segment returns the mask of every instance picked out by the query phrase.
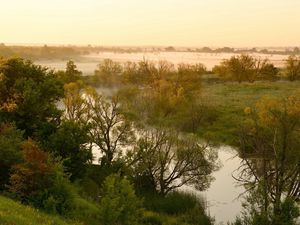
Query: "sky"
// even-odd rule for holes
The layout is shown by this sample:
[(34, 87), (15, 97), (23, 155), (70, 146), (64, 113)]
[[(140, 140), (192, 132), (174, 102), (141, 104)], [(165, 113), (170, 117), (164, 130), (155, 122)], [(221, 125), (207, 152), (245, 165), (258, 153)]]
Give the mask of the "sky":
[(0, 0), (0, 43), (39, 44), (61, 44), (127, 46), (202, 46), (218, 47), (222, 46), (241, 47), (278, 46), (300, 46), (300, 0), (25, 0)]

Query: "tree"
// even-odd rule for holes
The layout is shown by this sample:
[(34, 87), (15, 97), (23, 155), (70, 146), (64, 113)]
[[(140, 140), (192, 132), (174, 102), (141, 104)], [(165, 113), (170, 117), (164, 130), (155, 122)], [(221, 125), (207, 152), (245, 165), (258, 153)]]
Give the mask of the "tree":
[(86, 102), (88, 110), (87, 118), (89, 118), (88, 123), (90, 130), (90, 135), (92, 143), (96, 144), (102, 154), (101, 165), (110, 167), (113, 161), (117, 158), (122, 155), (122, 152), (126, 146), (132, 142), (134, 137), (131, 124), (125, 117), (120, 110), (119, 100), (117, 96), (114, 97), (110, 100), (105, 99), (105, 98), (94, 91), (91, 91), (86, 97)]
[(66, 114), (65, 116), (67, 120), (72, 120), (84, 127), (86, 126), (88, 130), (89, 138), (90, 143), (97, 147), (101, 153), (101, 160), (100, 165), (110, 167), (113, 161), (122, 155), (123, 148), (132, 142), (134, 137), (131, 124), (125, 117), (120, 108), (119, 97), (115, 95), (112, 99), (108, 99), (98, 93), (92, 88), (81, 89), (78, 85), (79, 84), (71, 83), (66, 86), (66, 96), (64, 100), (66, 108)]
[(142, 207), (141, 200), (138, 199), (135, 194), (132, 186), (126, 178), (122, 178), (117, 175), (111, 175), (105, 179), (103, 186), (103, 196), (100, 203), (100, 212), (101, 224), (106, 225), (136, 225), (141, 224), (142, 214)]
[(228, 80), (237, 81), (240, 83), (244, 81), (253, 82), (258, 79), (268, 79), (272, 78), (277, 74), (273, 74), (276, 72), (273, 67), (267, 59), (263, 60), (255, 58), (250, 55), (243, 54), (238, 56), (233, 56), (229, 59), (224, 60), (220, 65), (214, 67), (213, 70), (216, 73), (223, 79)]
[(278, 68), (276, 68), (273, 64), (269, 63), (265, 62), (267, 63), (264, 63), (261, 67), (260, 72), (258, 76), (258, 79), (263, 80), (268, 80), (272, 81), (275, 80), (278, 73)]
[(46, 139), (47, 135), (53, 131), (58, 124), (61, 112), (57, 107), (57, 103), (63, 95), (63, 90), (61, 82), (56, 79), (53, 73), (46, 68), (34, 64), (30, 61), (18, 58), (14, 58), (10, 59), (1, 59), (0, 62), (0, 114), (9, 121), (14, 121), (18, 129), (24, 130), (25, 137), (32, 136), (38, 136), (41, 140)]
[(66, 67), (65, 71), (58, 71), (55, 75), (61, 80), (65, 83), (76, 82), (81, 79), (82, 73), (82, 72), (78, 70), (76, 65), (73, 60), (69, 60), (66, 64)]
[(249, 119), (240, 132), (240, 141), (241, 145), (240, 152), (243, 159), (244, 163), (241, 167), (240, 173), (237, 179), (244, 184), (247, 188), (258, 195), (260, 199), (258, 205), (260, 208), (260, 212), (268, 218), (272, 218), (271, 224), (282, 224), (278, 218), (284, 217), (284, 202), (288, 199), (295, 201), (299, 200), (300, 192), (300, 156), (299, 152), (300, 140), (300, 97), (298, 93), (287, 98), (280, 99), (265, 97), (259, 101), (254, 109), (248, 108), (244, 111), (249, 115)]
[(88, 128), (80, 123), (73, 120), (64, 120), (58, 128), (56, 132), (49, 137), (49, 149), (55, 156), (63, 159), (63, 164), (65, 171), (71, 175), (70, 178), (73, 181), (84, 177), (86, 170), (87, 164), (91, 163), (93, 157), (92, 155), (91, 146), (89, 145)]
[(145, 131), (139, 134), (140, 138), (134, 151), (129, 154), (132, 159), (131, 163), (135, 172), (135, 179), (139, 179), (139, 177), (146, 177), (147, 181), (160, 195), (164, 196), (173, 190), (186, 184), (194, 186), (197, 190), (205, 190), (213, 179), (211, 173), (217, 169), (217, 162), (216, 164), (217, 155), (213, 150), (208, 148), (208, 146), (199, 144), (199, 143), (196, 139), (189, 137), (181, 138), (179, 132), (157, 129), (153, 128), (153, 129)]
[(99, 64), (97, 69), (95, 71), (95, 76), (98, 81), (99, 79), (102, 85), (114, 84), (118, 83), (119, 77), (121, 74), (123, 69), (120, 63), (112, 61), (111, 59), (104, 59), (104, 61)]
[(39, 194), (40, 191), (45, 189), (51, 185), (51, 173), (53, 172), (53, 168), (49, 161), (49, 155), (38, 147), (31, 139), (22, 145), (23, 156), (24, 158), (24, 162), (14, 166), (13, 172), (10, 178), (10, 191), (14, 193), (20, 197), (24, 202), (28, 202), (34, 199), (35, 196)]
[[(140, 83), (137, 83), (138, 87), (130, 88), (126, 90), (122, 89), (122, 95), (126, 95), (130, 94), (130, 101), (123, 97), (122, 107), (125, 108), (138, 118), (136, 122), (144, 122), (152, 124), (167, 124), (172, 126), (176, 124), (176, 120), (183, 121), (181, 117), (190, 117), (191, 114), (195, 114), (191, 106), (199, 105), (199, 97), (201, 90), (202, 76), (206, 71), (205, 67), (201, 64), (190, 65), (186, 64), (179, 64), (176, 70), (174, 65), (166, 61), (161, 61), (156, 64), (143, 60), (137, 65), (133, 77), (139, 77), (134, 75), (136, 74), (141, 76)], [(126, 74), (132, 73), (128, 71), (124, 75), (126, 79), (130, 79)]]
[(73, 120), (73, 121), (85, 123), (87, 118), (85, 118), (86, 114), (86, 110), (87, 110), (84, 97), (84, 93), (82, 85), (80, 82), (72, 82), (64, 85), (64, 89), (65, 95), (63, 100), (65, 108), (65, 113), (64, 118), (67, 120)]
[(10, 171), (13, 166), (21, 162), (22, 160), (21, 144), (23, 140), (22, 137), (23, 133), (15, 128), (12, 124), (6, 124), (2, 123), (4, 124), (0, 124), (0, 175), (1, 173), (0, 180), (0, 190), (3, 190), (7, 184), (9, 177)]
[(290, 81), (292, 81), (296, 80), (300, 78), (300, 58), (296, 56), (289, 56), (285, 63), (286, 76), (287, 76)]
[(177, 88), (182, 88), (187, 96), (191, 96), (191, 92), (192, 93), (201, 89), (202, 77), (207, 71), (205, 66), (204, 65), (199, 63), (194, 65), (192, 65), (181, 63), (180, 65), (179, 63), (177, 70), (177, 74), (173, 77), (175, 77), (174, 81)]
[(62, 165), (57, 159), (55, 159), (48, 153), (44, 151), (32, 140), (28, 140), (22, 144), (23, 162), (19, 163), (14, 166), (10, 177), (9, 190), (13, 195), (19, 198), (22, 202), (31, 204), (36, 207), (46, 210), (52, 213), (57, 213), (65, 215), (70, 212), (71, 206), (74, 206), (73, 202), (76, 191), (71, 185), (67, 177), (64, 173)]

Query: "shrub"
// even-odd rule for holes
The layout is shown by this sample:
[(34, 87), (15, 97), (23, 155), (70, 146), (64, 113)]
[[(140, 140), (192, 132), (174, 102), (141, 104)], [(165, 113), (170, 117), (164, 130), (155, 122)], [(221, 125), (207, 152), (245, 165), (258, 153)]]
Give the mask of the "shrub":
[(50, 212), (62, 214), (66, 212), (75, 192), (64, 173), (61, 163), (56, 161), (47, 153), (41, 150), (37, 144), (30, 140), (24, 143), (22, 147), (24, 162), (14, 166), (12, 174), (10, 178), (10, 183), (9, 190), (19, 198), (22, 202), (31, 204), (38, 208), (42, 208)]
[(117, 175), (111, 175), (105, 179), (103, 189), (103, 196), (101, 200), (100, 207), (100, 215), (101, 221), (103, 225), (112, 225), (116, 224), (121, 225), (139, 225), (142, 215), (141, 201), (135, 196), (134, 190), (132, 186), (126, 178), (122, 178)]
[(198, 202), (199, 201), (196, 196), (193, 195), (188, 193), (180, 192), (173, 192), (164, 197), (157, 195), (150, 195), (146, 197), (145, 204), (144, 204), (147, 209), (162, 213), (173, 214), (183, 214), (189, 210), (194, 208)]
[(21, 145), (22, 139), (22, 132), (18, 130), (13, 126), (9, 124), (0, 124), (0, 175), (1, 173), (0, 180), (0, 190), (4, 189), (6, 184), (7, 184), (10, 170), (12, 166), (22, 161)]
[[(177, 216), (177, 221), (181, 222), (177, 224), (209, 225), (213, 224), (212, 223), (212, 219), (206, 214), (205, 209), (205, 205), (202, 199), (197, 196), (190, 193), (180, 192), (173, 192), (164, 197), (157, 195), (148, 195), (145, 200), (144, 206), (148, 209), (164, 215), (169, 214), (167, 215)], [(157, 216), (155, 213), (154, 215), (150, 214), (145, 216), (144, 220), (146, 224), (151, 224), (152, 219), (155, 222), (152, 224), (159, 224), (158, 222), (164, 224), (162, 221), (162, 216)]]

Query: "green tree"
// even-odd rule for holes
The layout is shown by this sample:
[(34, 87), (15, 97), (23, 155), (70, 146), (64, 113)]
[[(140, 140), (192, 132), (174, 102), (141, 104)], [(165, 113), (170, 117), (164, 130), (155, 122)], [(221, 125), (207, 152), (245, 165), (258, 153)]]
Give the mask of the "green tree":
[(74, 61), (71, 60), (67, 62), (66, 67), (66, 72), (65, 70), (66, 78), (68, 80), (65, 80), (69, 83), (70, 82), (74, 82), (80, 79), (82, 75), (82, 72), (78, 70), (76, 65), (75, 65)]
[(69, 60), (66, 64), (66, 68), (65, 71), (57, 71), (55, 75), (61, 80), (65, 83), (76, 82), (81, 79), (82, 75), (82, 72), (78, 70), (76, 65), (73, 60)]
[(57, 107), (57, 103), (63, 95), (62, 83), (56, 79), (53, 73), (46, 68), (34, 64), (30, 61), (18, 58), (14, 58), (10, 59), (0, 59), (0, 114), (9, 121), (14, 121), (18, 129), (24, 130), (25, 137), (32, 136), (38, 136), (41, 140), (46, 139), (47, 135), (53, 131), (58, 124), (58, 121), (61, 115), (61, 111)]
[(138, 199), (135, 194), (132, 186), (126, 178), (122, 178), (117, 175), (112, 175), (107, 177), (103, 185), (103, 195), (100, 204), (100, 215), (101, 221), (103, 225), (136, 225), (141, 224), (142, 214), (142, 205), (141, 200)]
[(21, 162), (22, 160), (21, 144), (23, 140), (22, 137), (23, 133), (15, 128), (13, 125), (7, 124), (0, 124), (0, 175), (1, 173), (0, 180), (0, 190), (3, 190), (8, 181), (11, 168), (15, 165)]
[(67, 173), (71, 174), (71, 180), (73, 181), (76, 179), (83, 178), (85, 174), (87, 165), (92, 161), (93, 155), (92, 157), (91, 147), (89, 143), (88, 128), (80, 123), (72, 120), (66, 120), (61, 123), (56, 132), (49, 137), (49, 147), (50, 151), (54, 153), (55, 156), (63, 159), (63, 164)]
[(83, 86), (81, 82), (70, 82), (72, 83), (65, 84), (64, 87), (64, 91), (65, 95), (63, 100), (65, 108), (65, 113), (64, 118), (67, 120), (72, 120), (83, 123), (86, 123), (87, 118), (85, 118), (87, 111), (86, 102), (83, 95), (84, 93)]

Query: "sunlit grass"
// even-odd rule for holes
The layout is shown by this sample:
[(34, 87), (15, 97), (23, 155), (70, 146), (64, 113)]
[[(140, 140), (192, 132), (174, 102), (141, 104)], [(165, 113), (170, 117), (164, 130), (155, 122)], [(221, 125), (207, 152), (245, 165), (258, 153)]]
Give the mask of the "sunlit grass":
[(73, 222), (69, 222), (62, 219), (57, 216), (48, 215), (44, 213), (37, 209), (27, 206), (25, 206), (12, 200), (2, 196), (0, 196), (0, 224), (3, 225), (82, 225), (81, 223)]
[(252, 107), (261, 97), (265, 96), (286, 97), (300, 91), (300, 81), (291, 82), (287, 81), (270, 82), (266, 81), (265, 82), (243, 83), (231, 82), (209, 83), (204, 82), (202, 86), (202, 98), (213, 107), (216, 111), (217, 118), (210, 125), (199, 131), (200, 135), (207, 134), (218, 143), (236, 146), (238, 139), (237, 135), (240, 124), (245, 119), (244, 109), (249, 106)]

